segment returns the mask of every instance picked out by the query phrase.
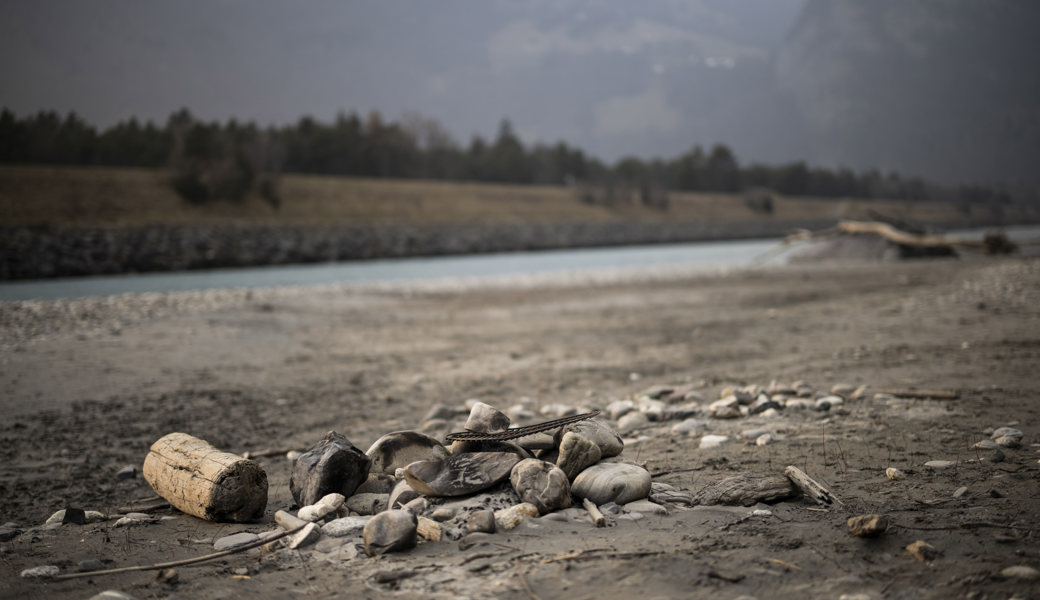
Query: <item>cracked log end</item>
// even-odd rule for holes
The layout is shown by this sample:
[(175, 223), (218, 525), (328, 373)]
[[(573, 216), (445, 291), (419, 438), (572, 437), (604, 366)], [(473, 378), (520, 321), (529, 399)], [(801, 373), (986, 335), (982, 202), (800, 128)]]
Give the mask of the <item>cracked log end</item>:
[(205, 441), (183, 433), (171, 433), (161, 438), (152, 445), (143, 465), (143, 476), (156, 493), (182, 512), (211, 521), (247, 522), (261, 518), (267, 505), (268, 485), (266, 473), (256, 462), (217, 449)]

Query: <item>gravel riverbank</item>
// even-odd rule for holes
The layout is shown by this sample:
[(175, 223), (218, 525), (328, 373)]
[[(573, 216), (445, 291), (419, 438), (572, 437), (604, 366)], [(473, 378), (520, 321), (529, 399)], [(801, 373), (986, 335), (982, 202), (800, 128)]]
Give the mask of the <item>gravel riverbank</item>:
[[(134, 295), (66, 301), (0, 303), (4, 424), (0, 424), (0, 520), (10, 523), (0, 545), (0, 593), (25, 598), (83, 598), (113, 588), (139, 598), (176, 595), (207, 600), (245, 595), (335, 597), (348, 588), (363, 597), (493, 598), (614, 597), (894, 598), (1005, 597), (1037, 595), (1037, 540), (1040, 421), (1035, 374), (1040, 342), (1040, 261), (1034, 257), (702, 271), (677, 269), (544, 275), (529, 278)], [(474, 398), (500, 408), (519, 407), (545, 419), (563, 407), (604, 410), (604, 423), (624, 433), (623, 461), (644, 466), (657, 482), (694, 497), (731, 476), (780, 476), (792, 464), (829, 488), (841, 505), (820, 506), (802, 496), (750, 507), (665, 506), (662, 512), (608, 514), (609, 527), (599, 528), (576, 513), (564, 519), (535, 518), (464, 549), (456, 540), (422, 541), (411, 551), (368, 558), (331, 541), (294, 551), (244, 553), (158, 577), (147, 571), (56, 582), (22, 578), (22, 571), (47, 565), (71, 573), (86, 564), (115, 567), (180, 559), (212, 552), (214, 543), (238, 532), (260, 533), (274, 528), (274, 511), (292, 509), (286, 451), (306, 448), (334, 429), (364, 449), (387, 432), (418, 428), (434, 404), (457, 407)], [(151, 494), (147, 484), (125, 468), (140, 465), (153, 442), (174, 430), (192, 434), (232, 453), (255, 453), (271, 484), (267, 510), (256, 524), (213, 524), (164, 507), (131, 527), (114, 527), (128, 502)], [(811, 396), (753, 414), (715, 404), (728, 389), (806, 389)], [(113, 517), (95, 523), (42, 527), (55, 511), (71, 506)], [(846, 520), (861, 514), (883, 514), (889, 526), (873, 540), (851, 535)], [(691, 390), (671, 412), (641, 398), (658, 385)], [(1002, 426), (1023, 432), (1017, 447), (979, 449)], [(643, 414), (639, 420), (613, 410), (628, 400)], [(893, 394), (915, 390), (950, 392), (936, 397)], [(939, 552), (921, 555), (920, 540)]]

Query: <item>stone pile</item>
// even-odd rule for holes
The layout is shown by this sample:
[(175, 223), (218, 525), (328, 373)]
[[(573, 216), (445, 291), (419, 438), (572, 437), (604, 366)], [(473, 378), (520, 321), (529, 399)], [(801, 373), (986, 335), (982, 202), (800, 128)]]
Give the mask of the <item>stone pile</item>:
[[(526, 519), (560, 513), (555, 518), (588, 518), (585, 509), (570, 509), (576, 501), (604, 507), (609, 514), (624, 514), (624, 506), (649, 498), (662, 504), (689, 503), (689, 496), (667, 486), (652, 487), (648, 470), (619, 460), (625, 444), (606, 422), (590, 419), (563, 426), (553, 432), (538, 433), (508, 441), (456, 441), (446, 445), (422, 431), (400, 431), (384, 434), (363, 453), (339, 433), (332, 432), (294, 459), (290, 488), (299, 508), (295, 516), (280, 510), (275, 519), (283, 530), (300, 530), (281, 543), (297, 548), (320, 540), (325, 554), (356, 555), (360, 549), (370, 556), (413, 548), (419, 540), (462, 540), (469, 535), (483, 535), (514, 528)], [(513, 421), (509, 415), (481, 401), (470, 402), (464, 428), (470, 432), (492, 433), (508, 431)], [(432, 408), (425, 422), (441, 420), (452, 427), (462, 411), (440, 406)], [(667, 512), (664, 507), (651, 501), (637, 507), (646, 512)]]

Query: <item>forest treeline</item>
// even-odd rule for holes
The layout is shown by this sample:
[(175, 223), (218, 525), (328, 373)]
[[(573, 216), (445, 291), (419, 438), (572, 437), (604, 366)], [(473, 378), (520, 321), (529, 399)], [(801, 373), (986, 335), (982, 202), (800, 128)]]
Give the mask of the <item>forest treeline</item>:
[(254, 191), (277, 206), (277, 177), (281, 172), (395, 178), (417, 178), (521, 184), (562, 184), (607, 191), (588, 192), (589, 201), (608, 200), (612, 189), (634, 190), (643, 203), (652, 204), (668, 190), (737, 192), (761, 189), (786, 195), (954, 201), (965, 203), (1005, 203), (1011, 200), (1007, 191), (987, 185), (948, 187), (893, 173), (812, 167), (800, 161), (774, 166), (758, 164), (741, 165), (734, 153), (722, 143), (704, 149), (698, 145), (672, 159), (626, 157), (609, 164), (565, 143), (527, 145), (521, 141), (508, 120), (502, 120), (493, 139), (476, 135), (466, 144), (458, 143), (436, 120), (410, 113), (395, 122), (386, 120), (375, 110), (363, 118), (356, 113), (341, 113), (330, 123), (307, 116), (290, 125), (261, 127), (251, 122), (208, 122), (195, 118), (186, 108), (172, 114), (162, 126), (132, 118), (101, 130), (76, 115), (45, 111), (21, 117), (6, 108), (0, 111), (0, 162), (61, 165), (172, 168), (172, 185), (188, 200), (199, 203), (218, 198), (236, 199)]

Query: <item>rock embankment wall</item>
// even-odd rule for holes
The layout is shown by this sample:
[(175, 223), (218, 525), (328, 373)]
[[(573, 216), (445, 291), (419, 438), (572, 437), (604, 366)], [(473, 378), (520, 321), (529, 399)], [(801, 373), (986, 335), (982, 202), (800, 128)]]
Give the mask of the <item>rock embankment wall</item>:
[(415, 256), (428, 256), (586, 247), (780, 237), (798, 228), (818, 229), (833, 225), (833, 221), (757, 221), (721, 222), (521, 224), (484, 224), (453, 226), (271, 226), (249, 225), (181, 226), (160, 225), (129, 228), (0, 227), (0, 280), (7, 280), (307, 263)]

